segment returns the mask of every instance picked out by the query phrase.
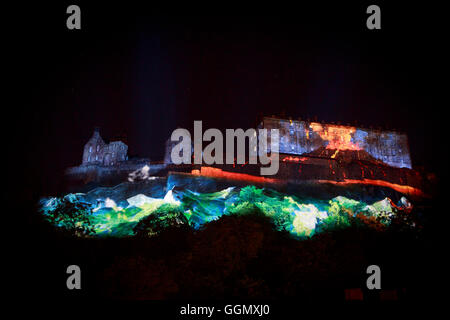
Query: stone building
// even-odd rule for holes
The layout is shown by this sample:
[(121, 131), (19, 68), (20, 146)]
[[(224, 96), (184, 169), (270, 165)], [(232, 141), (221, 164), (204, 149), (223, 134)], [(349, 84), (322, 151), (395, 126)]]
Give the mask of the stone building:
[[(269, 152), (270, 150), (270, 129), (279, 129), (279, 154), (296, 156), (337, 160), (349, 162), (363, 160), (375, 162), (381, 162), (390, 167), (412, 169), (407, 134), (394, 131), (370, 129), (338, 124), (331, 124), (271, 117), (263, 117), (258, 126), (259, 129), (267, 129)], [(170, 138), (166, 141), (164, 163), (171, 164), (171, 150), (179, 141), (172, 142)]]
[[(279, 171), (268, 179), (293, 185), (309, 185), (313, 182), (342, 184), (357, 183), (370, 186), (384, 186), (412, 194), (422, 187), (422, 176), (416, 171), (411, 169), (411, 162), (406, 134), (393, 131), (386, 131), (360, 128), (356, 127), (270, 117), (264, 117), (258, 128), (279, 129)], [(120, 141), (114, 141), (107, 144), (96, 129), (84, 148), (82, 165), (66, 168), (67, 186), (73, 190), (81, 186), (91, 188), (96, 185), (111, 186), (124, 182), (133, 182), (137, 180), (153, 180), (157, 177), (167, 177), (168, 185), (173, 186), (173, 176), (175, 172), (182, 172), (182, 178), (190, 174), (232, 179), (246, 183), (264, 181), (268, 177), (259, 177), (261, 164), (214, 164), (210, 165), (196, 164), (174, 165), (171, 160), (171, 149), (179, 142), (166, 141), (164, 161), (151, 162), (146, 158), (134, 158), (129, 160), (127, 154), (128, 148), (126, 144)], [(267, 136), (270, 140), (270, 129)]]
[(118, 164), (121, 162), (128, 160), (127, 152), (129, 147), (121, 141), (114, 141), (106, 144), (100, 135), (98, 127), (96, 128), (92, 136), (86, 144), (84, 148), (82, 163), (84, 165), (94, 164), (108, 166), (113, 166)]
[(323, 158), (338, 158), (344, 155), (351, 160), (359, 160), (368, 159), (377, 160), (382, 162), (389, 166), (400, 168), (412, 168), (407, 136), (406, 134), (399, 132), (368, 129), (349, 126), (305, 121), (301, 120), (283, 119), (272, 117), (264, 117), (258, 128), (263, 128), (268, 129), (268, 136), (270, 141), (270, 129), (279, 129), (279, 152), (285, 154), (320, 157)]

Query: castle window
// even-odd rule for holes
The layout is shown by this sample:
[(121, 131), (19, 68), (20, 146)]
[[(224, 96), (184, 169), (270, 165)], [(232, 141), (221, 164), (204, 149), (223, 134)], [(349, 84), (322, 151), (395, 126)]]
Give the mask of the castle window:
[(98, 160), (98, 155), (96, 155), (95, 160)]
[(91, 154), (92, 150), (92, 146), (89, 147), (89, 151)]
[(97, 147), (97, 153), (99, 150), (100, 146), (98, 144)]
[(88, 162), (90, 162), (91, 158), (89, 154), (88, 158)]

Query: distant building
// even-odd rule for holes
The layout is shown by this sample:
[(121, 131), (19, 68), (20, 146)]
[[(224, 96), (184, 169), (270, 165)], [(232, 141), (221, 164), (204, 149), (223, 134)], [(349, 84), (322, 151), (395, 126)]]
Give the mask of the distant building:
[(83, 165), (94, 164), (109, 166), (117, 165), (120, 161), (121, 162), (128, 160), (127, 152), (129, 147), (121, 141), (114, 141), (106, 144), (100, 135), (98, 127), (96, 128), (91, 138), (86, 144), (84, 148), (82, 163)]
[(399, 168), (407, 168), (412, 169), (412, 165), (409, 150), (407, 135), (401, 132), (377, 130), (334, 124), (329, 124), (299, 120), (286, 119), (271, 117), (264, 117), (258, 128), (263, 128), (268, 129), (268, 136), (270, 140), (270, 129), (279, 129), (279, 154), (286, 154), (329, 159), (364, 160), (380, 161), (389, 166)]
[[(292, 159), (296, 156), (307, 157), (317, 159), (328, 159), (348, 162), (361, 160), (380, 163), (395, 168), (412, 168), (407, 135), (401, 132), (394, 131), (370, 129), (344, 125), (323, 123), (272, 117), (263, 117), (258, 126), (259, 129), (267, 129), (268, 142), (267, 146), (270, 152), (270, 129), (279, 129), (279, 136), (278, 151), (282, 160), (286, 154), (288, 159)], [(173, 142), (170, 138), (166, 141), (164, 163), (172, 165), (171, 156), (172, 148), (180, 142)], [(193, 142), (191, 151), (193, 154)]]
[(155, 163), (151, 164), (149, 158), (128, 158), (128, 146), (122, 141), (113, 141), (107, 144), (100, 135), (98, 128), (95, 128), (92, 136), (85, 145), (83, 151), (82, 161), (81, 165), (68, 168), (64, 172), (71, 185), (80, 182), (83, 184), (90, 182), (102, 183), (106, 185), (114, 185), (122, 181), (126, 181), (130, 175), (145, 168), (148, 172), (153, 174), (165, 168), (164, 165)]

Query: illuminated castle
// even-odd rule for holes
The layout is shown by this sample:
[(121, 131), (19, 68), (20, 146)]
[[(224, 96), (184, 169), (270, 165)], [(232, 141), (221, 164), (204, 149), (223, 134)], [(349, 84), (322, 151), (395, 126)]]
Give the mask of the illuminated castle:
[(90, 139), (86, 144), (84, 148), (82, 163), (83, 165), (90, 164), (100, 164), (108, 166), (116, 164), (121, 161), (125, 161), (128, 160), (127, 152), (128, 148), (126, 144), (121, 141), (114, 141), (108, 144), (106, 144), (102, 138), (99, 133), (99, 129), (95, 128), (93, 135)]
[[(85, 184), (93, 181), (98, 183), (113, 184), (125, 180), (131, 172), (142, 169), (142, 167), (150, 165), (150, 160), (146, 158), (137, 158), (129, 159), (127, 154), (128, 152), (128, 146), (122, 141), (113, 141), (107, 144), (100, 135), (98, 128), (95, 128), (92, 136), (84, 146), (81, 165), (67, 168), (64, 173), (70, 182), (77, 181), (81, 184)], [(156, 170), (159, 166), (154, 166)]]
[(356, 128), (357, 127), (302, 121), (304, 120), (294, 120), (282, 119), (271, 117), (264, 117), (258, 127), (267, 129), (270, 135), (270, 129), (279, 129), (280, 138), (279, 145), (279, 154), (301, 155), (305, 156), (350, 161), (363, 160), (381, 162), (389, 166), (400, 168), (407, 168), (412, 169), (407, 137), (406, 134), (390, 131)]
[(169, 139), (165, 147), (165, 156), (163, 161), (151, 162), (147, 159), (128, 159), (127, 153), (128, 147), (122, 141), (116, 141), (106, 144), (101, 137), (97, 128), (84, 148), (82, 165), (76, 167), (68, 168), (65, 174), (71, 179), (87, 183), (93, 181), (100, 184), (111, 185), (129, 180), (129, 176), (146, 167), (146, 176), (166, 177), (176, 172), (181, 173), (186, 177), (193, 176), (202, 176), (230, 180), (274, 186), (279, 185), (329, 184), (344, 185), (364, 185), (385, 187), (409, 194), (419, 194), (423, 184), (422, 174), (412, 168), (407, 137), (404, 133), (358, 128), (356, 127), (271, 117), (264, 117), (257, 127), (268, 129), (268, 137), (270, 141), (270, 129), (279, 129), (279, 170), (274, 176), (260, 177), (260, 164), (193, 164), (175, 165), (170, 161), (172, 148), (176, 144)]
[(373, 187), (386, 187), (402, 193), (418, 195), (422, 194), (423, 178), (418, 171), (412, 170), (412, 166), (406, 134), (397, 132), (358, 128), (356, 127), (271, 117), (264, 117), (257, 127), (268, 129), (268, 141), (266, 145), (270, 146), (270, 129), (279, 129), (279, 170), (274, 176), (260, 177), (258, 165), (241, 164), (201, 165), (194, 166), (193, 174), (218, 178), (247, 181), (271, 186), (282, 185), (329, 184), (343, 186), (355, 185)]

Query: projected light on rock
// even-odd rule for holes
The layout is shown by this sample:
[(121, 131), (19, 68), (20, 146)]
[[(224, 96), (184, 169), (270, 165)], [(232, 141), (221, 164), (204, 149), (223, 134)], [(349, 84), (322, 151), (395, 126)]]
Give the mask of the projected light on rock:
[(312, 204), (301, 204), (299, 210), (294, 210), (295, 218), (293, 224), (295, 232), (300, 235), (310, 236), (314, 232), (316, 225), (319, 221), (328, 217), (327, 211), (320, 211)]
[[(328, 200), (311, 198), (302, 199), (269, 189), (263, 189), (252, 186), (242, 188), (232, 187), (213, 193), (203, 193), (195, 192), (185, 189), (176, 191), (172, 189), (167, 192), (163, 198), (154, 198), (141, 194), (137, 194), (127, 199), (127, 206), (121, 207), (116, 205), (114, 199), (107, 198), (99, 203), (89, 203), (84, 194), (69, 194), (62, 198), (41, 199), (41, 214), (58, 228), (70, 228), (74, 225), (82, 229), (93, 228), (92, 236), (104, 236), (125, 237), (134, 236), (143, 223), (147, 227), (157, 224), (159, 232), (165, 226), (185, 224), (191, 228), (197, 229), (226, 215), (244, 215), (259, 212), (270, 218), (276, 230), (287, 231), (295, 237), (309, 237), (321, 230), (338, 226), (345, 227), (350, 225), (350, 219), (357, 217), (371, 219), (385, 226), (389, 225), (389, 221), (397, 212), (410, 209), (412, 205), (403, 197), (397, 206), (388, 198), (372, 203), (368, 203), (340, 196)], [(66, 215), (68, 209), (81, 211)]]

